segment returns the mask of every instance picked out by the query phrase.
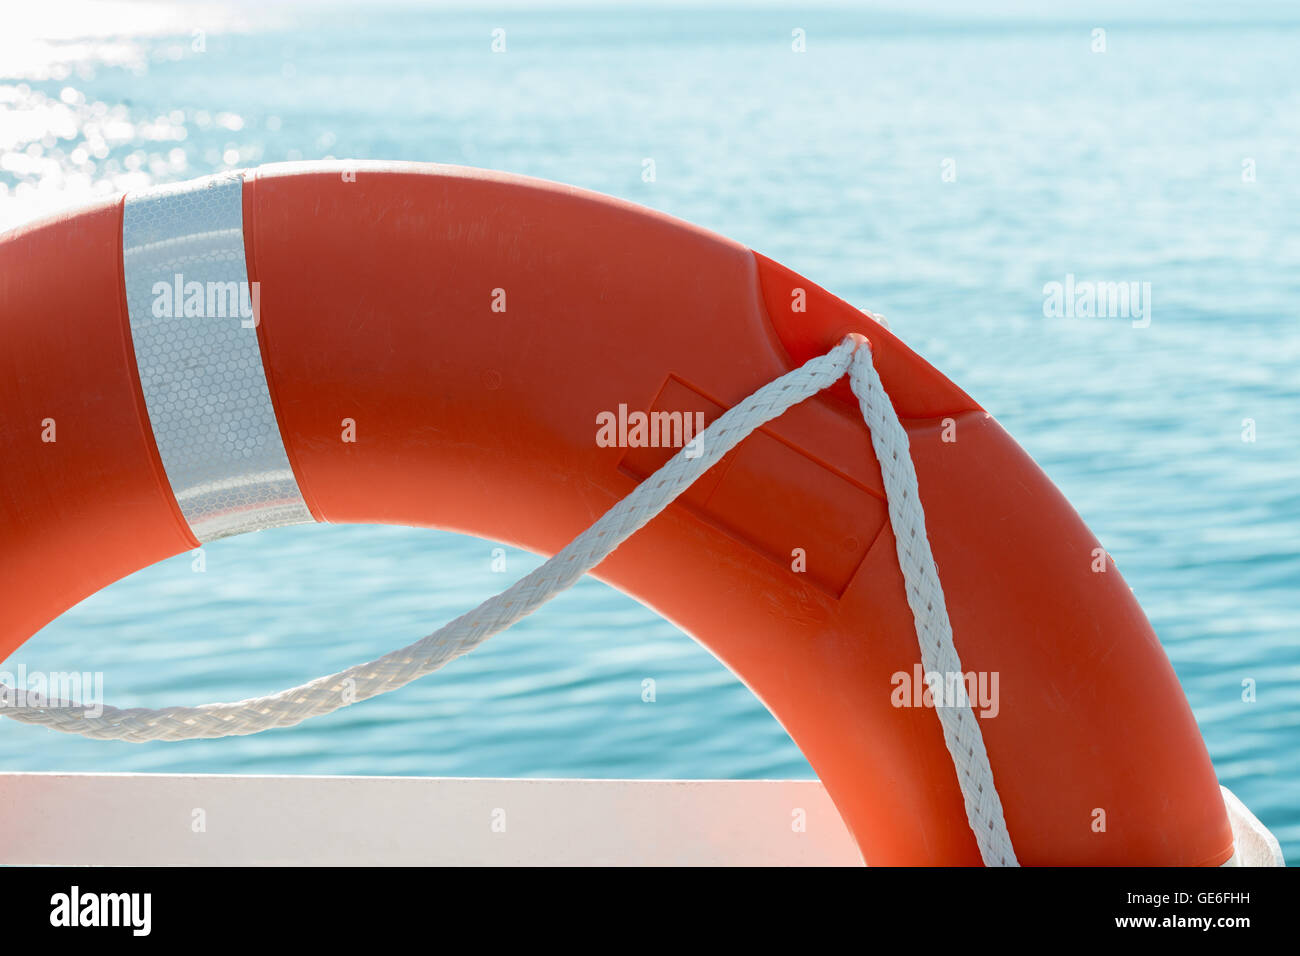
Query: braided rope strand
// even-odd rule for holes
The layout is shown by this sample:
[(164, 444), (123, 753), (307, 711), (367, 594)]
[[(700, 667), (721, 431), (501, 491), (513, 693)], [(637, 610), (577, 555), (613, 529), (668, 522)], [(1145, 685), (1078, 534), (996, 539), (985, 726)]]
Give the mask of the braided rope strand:
[[(866, 349), (860, 349), (849, 370), (851, 388), (857, 397), (882, 471), (890, 519), (908, 602), (913, 615), (925, 673), (964, 674), (954, 641), (938, 571), (930, 547), (909, 440)], [(956, 706), (936, 706), (945, 742), (956, 769), (968, 819), (986, 866), (1018, 866), (981, 732), (972, 708), (962, 701)]]
[(397, 689), (441, 667), (527, 615), (575, 583), (652, 518), (755, 429), (844, 376), (855, 346), (848, 342), (769, 383), (717, 419), (696, 439), (698, 454), (688, 445), (563, 549), (510, 587), (413, 644), (370, 661), (274, 694), (235, 702), (153, 709), (104, 707), (100, 716), (87, 716), (75, 704), (59, 701), (28, 704), (21, 692), (6, 688), (6, 699), (17, 701), (17, 706), (0, 707), (1, 716), (95, 739), (140, 742), (160, 740), (172, 741), (253, 734), (271, 728), (289, 727), (356, 702)]

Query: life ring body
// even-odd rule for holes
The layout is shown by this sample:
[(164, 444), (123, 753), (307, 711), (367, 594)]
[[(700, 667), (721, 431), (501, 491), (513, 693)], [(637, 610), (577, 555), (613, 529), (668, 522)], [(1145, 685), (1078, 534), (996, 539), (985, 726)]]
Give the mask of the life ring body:
[[(409, 164), (274, 166), (133, 203), (119, 197), (0, 236), (0, 659), (74, 603), (127, 574), (225, 533), (297, 520), (380, 523), (453, 529), (548, 554), (560, 549), (676, 450), (634, 444), (638, 413), (713, 418), (759, 387), (857, 331), (871, 340), (875, 364), (909, 435), (931, 541), (964, 669), (997, 680), (997, 712), (979, 720), (1016, 853), (1023, 864), (1221, 865), (1233, 853), (1232, 835), (1207, 751), (1170, 663), (1129, 588), (1094, 536), (1040, 469), (978, 404), (869, 317), (798, 275), (741, 245), (656, 212), (577, 189), (497, 173)], [(597, 576), (646, 603), (706, 645), (768, 706), (810, 760), (870, 864), (979, 864), (941, 726), (916, 683), (920, 659), (876, 461), (856, 403), (843, 382), (755, 433), (600, 566)], [(245, 272), (259, 300), (236, 362), (219, 351), (238, 319), (222, 319), (221, 335), (171, 351), (166, 316), (140, 316), (139, 295), (204, 260)], [(200, 224), (219, 191), (227, 198), (213, 254), (200, 227), (168, 254), (157, 241), (157, 215)], [(235, 392), (253, 355), (266, 383), (262, 420), (249, 425), (217, 369), (230, 365)], [(257, 461), (267, 443), (288, 465), (240, 484), (203, 457)], [(195, 406), (227, 416), (187, 433)], [(600, 422), (623, 430), (617, 442), (598, 441)]]

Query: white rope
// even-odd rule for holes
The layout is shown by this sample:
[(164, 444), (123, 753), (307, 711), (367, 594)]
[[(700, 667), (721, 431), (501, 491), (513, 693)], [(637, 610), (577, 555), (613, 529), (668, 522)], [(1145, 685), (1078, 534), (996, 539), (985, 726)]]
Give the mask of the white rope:
[[(948, 676), (965, 674), (954, 644), (951, 626), (936, 565), (929, 544), (909, 440), (866, 349), (862, 349), (849, 370), (851, 388), (858, 399), (881, 469), (899, 563), (919, 642), (924, 673)], [(989, 866), (1017, 866), (981, 732), (970, 704), (964, 701), (944, 701), (945, 706), (936, 706), (946, 745), (958, 775), (968, 820), (976, 838), (984, 863)]]
[[(695, 480), (756, 429), (849, 373), (880, 463), (909, 604), (913, 612), (925, 671), (946, 674), (964, 673), (953, 643), (941, 586), (925, 532), (924, 516), (905, 432), (875, 370), (866, 340), (851, 335), (829, 352), (771, 382), (722, 415), (698, 437), (558, 553), (504, 591), (413, 644), (374, 660), (275, 694), (236, 702), (154, 709), (103, 707), (98, 716), (89, 716), (75, 703), (34, 699), (30, 704), (23, 690), (0, 686), (0, 716), (98, 740), (165, 741), (245, 735), (298, 723), (399, 688), (457, 658), (566, 590), (666, 507)], [(956, 767), (969, 821), (986, 865), (1017, 865), (979, 728), (969, 705), (936, 707), (947, 746)]]

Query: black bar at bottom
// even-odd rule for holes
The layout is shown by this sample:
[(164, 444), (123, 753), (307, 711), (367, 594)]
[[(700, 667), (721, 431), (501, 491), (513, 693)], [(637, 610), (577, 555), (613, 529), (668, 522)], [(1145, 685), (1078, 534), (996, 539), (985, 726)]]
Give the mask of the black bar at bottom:
[(347, 949), (382, 947), (498, 945), (507, 934), (548, 946), (584, 940), (602, 950), (686, 945), (721, 933), (734, 944), (747, 937), (774, 944), (777, 933), (803, 937), (811, 950), (846, 932), (867, 945), (880, 938), (913, 939), (917, 945), (958, 945), (1019, 938), (1038, 942), (1101, 938), (1181, 941), (1196, 935), (1222, 944), (1264, 933), (1260, 940), (1290, 934), (1299, 883), (1292, 869), (1071, 869), (1009, 870), (867, 869), (863, 870), (537, 869), (65, 868), (0, 868), (4, 942), (12, 950), (30, 938), (86, 943), (153, 939), (206, 946), (224, 939), (245, 946), (322, 943)]

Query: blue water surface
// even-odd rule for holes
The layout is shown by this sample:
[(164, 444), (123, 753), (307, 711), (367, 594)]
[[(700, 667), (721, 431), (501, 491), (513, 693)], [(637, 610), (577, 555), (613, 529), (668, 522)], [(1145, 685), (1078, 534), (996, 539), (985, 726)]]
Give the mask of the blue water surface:
[[(165, 16), (133, 3), (66, 15), (13, 12), (0, 48), (0, 227), (93, 195), (271, 161), (332, 157), (430, 160), (502, 169), (577, 184), (655, 207), (737, 238), (874, 312), (991, 411), (1045, 468), (1115, 557), (1152, 621), (1181, 678), (1220, 776), (1300, 859), (1300, 468), (1300, 10), (1287, 4), (1045, 5), (910, 5), (691, 9), (600, 4), (547, 14), (505, 8), (301, 4), (171, 7)], [(0, 768), (22, 770), (729, 778), (812, 776), (796, 746), (753, 696), (708, 653), (632, 599), (590, 580), (433, 678), (287, 732), (176, 744), (98, 743), (0, 722)], [(202, 574), (184, 554), (116, 583), (47, 626), (3, 666), (104, 672), (107, 698), (120, 707), (196, 703), (264, 694), (382, 653), (433, 629), (536, 565), (537, 557), (509, 550), (504, 574), (492, 571), (492, 542), (401, 528), (311, 526), (265, 532), (208, 545)], [(1043, 285), (1066, 278), (1151, 283), (1151, 322), (1045, 317)], [(656, 702), (642, 701), (644, 679), (656, 681)], [(505, 53), (491, 51), (496, 28), (505, 30)]]

